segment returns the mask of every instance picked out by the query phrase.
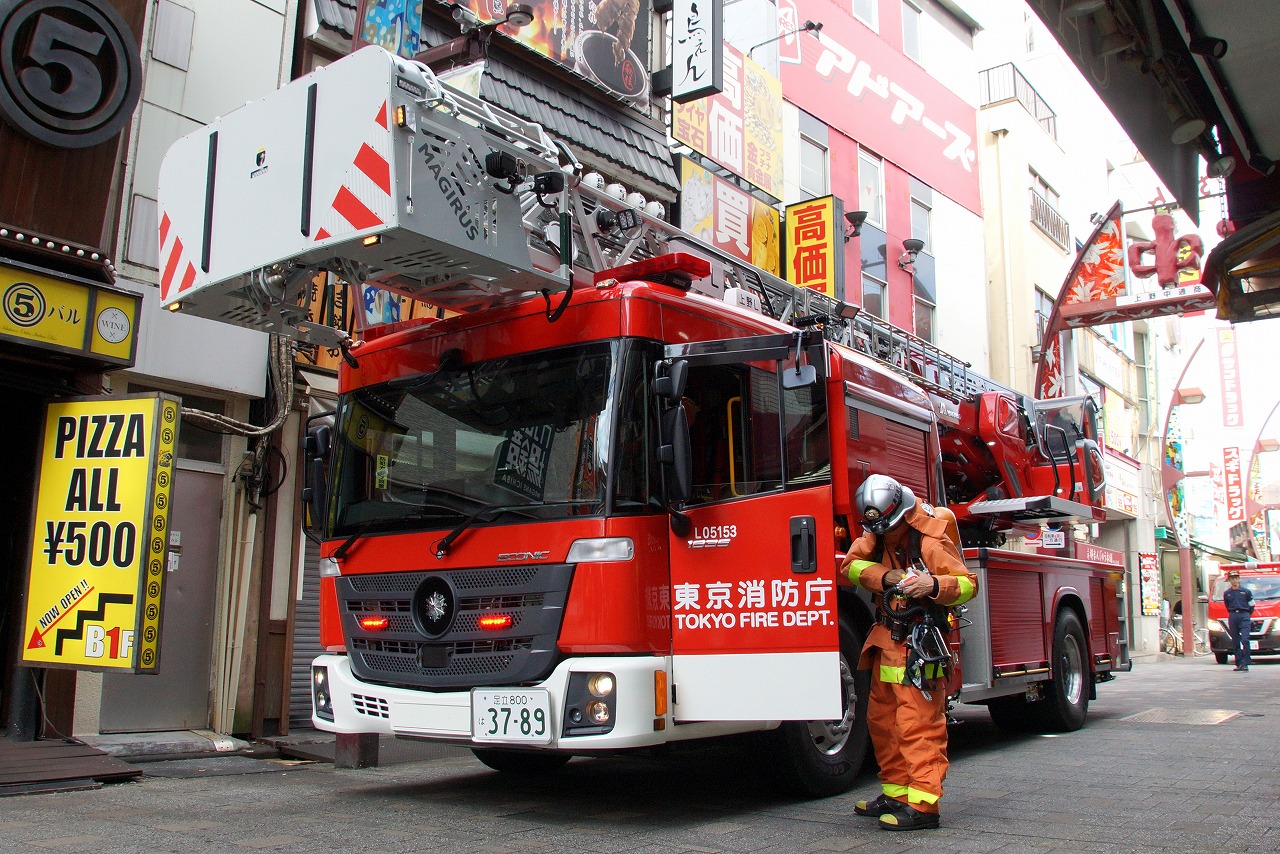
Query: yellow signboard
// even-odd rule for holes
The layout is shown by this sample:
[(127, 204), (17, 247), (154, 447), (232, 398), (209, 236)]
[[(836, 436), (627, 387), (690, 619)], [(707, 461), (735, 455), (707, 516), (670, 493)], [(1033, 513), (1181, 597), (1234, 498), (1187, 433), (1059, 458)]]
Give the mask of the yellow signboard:
[(22, 660), (30, 665), (111, 671), (154, 672), (159, 664), (160, 621), (179, 408), (177, 399), (157, 394), (68, 399), (47, 406), (28, 579)]
[(843, 237), (836, 224), (838, 218), (834, 198), (830, 195), (786, 206), (785, 223), (787, 239), (787, 256), (784, 273), (787, 280), (793, 284), (814, 289), (837, 298), (836, 286), (841, 270)]
[(64, 352), (76, 353), (114, 364), (133, 365), (137, 338), (136, 332), (141, 298), (137, 295), (84, 282), (61, 280), (19, 267), (0, 265), (0, 340), (8, 338), (27, 345)]

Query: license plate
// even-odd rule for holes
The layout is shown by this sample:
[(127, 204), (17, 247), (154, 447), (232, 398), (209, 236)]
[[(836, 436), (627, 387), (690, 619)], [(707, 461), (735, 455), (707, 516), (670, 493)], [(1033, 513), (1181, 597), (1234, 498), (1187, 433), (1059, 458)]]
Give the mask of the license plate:
[(1260, 642), (1254, 641), (1250, 641), (1249, 647), (1251, 651), (1258, 651), (1260, 647)]
[(471, 692), (472, 739), (481, 742), (512, 742), (546, 744), (551, 742), (551, 721), (549, 693), (543, 689), (489, 690), (476, 689)]

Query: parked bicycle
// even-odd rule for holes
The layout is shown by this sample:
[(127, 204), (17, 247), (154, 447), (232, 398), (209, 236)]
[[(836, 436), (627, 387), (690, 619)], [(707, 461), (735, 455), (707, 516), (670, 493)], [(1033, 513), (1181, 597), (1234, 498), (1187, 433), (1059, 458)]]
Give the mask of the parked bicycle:
[[(1179, 621), (1167, 623), (1161, 631), (1161, 651), (1171, 655), (1184, 655), (1184, 644), (1181, 623)], [(1194, 641), (1194, 656), (1210, 655), (1209, 635), (1207, 627), (1195, 627), (1193, 631)]]

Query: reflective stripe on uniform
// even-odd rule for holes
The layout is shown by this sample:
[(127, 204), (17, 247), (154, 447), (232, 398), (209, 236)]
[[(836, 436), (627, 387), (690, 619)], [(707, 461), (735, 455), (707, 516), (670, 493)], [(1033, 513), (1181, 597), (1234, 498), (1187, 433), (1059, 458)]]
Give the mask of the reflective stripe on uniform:
[(866, 569), (875, 565), (875, 562), (864, 560), (854, 560), (849, 563), (847, 570), (847, 575), (850, 581), (856, 585), (859, 581), (861, 573)]
[(906, 667), (896, 667), (882, 664), (879, 668), (879, 681), (892, 684), (903, 684), (905, 680)]
[(905, 785), (882, 783), (882, 790), (884, 795), (891, 798), (898, 799), (907, 796), (911, 790)]
[[(905, 667), (897, 667), (885, 665), (880, 665), (878, 676), (880, 681), (891, 684), (908, 684)], [(944, 669), (944, 663), (925, 663), (922, 667), (923, 678), (928, 679), (942, 678), (945, 674)]]
[(956, 577), (958, 590), (956, 597), (951, 602), (940, 602), (938, 603), (947, 606), (953, 606), (961, 604), (972, 598), (976, 591), (976, 586), (968, 577), (962, 576)]
[(940, 798), (939, 795), (923, 791), (918, 789), (907, 787), (906, 794), (909, 802), (932, 804), (936, 804)]

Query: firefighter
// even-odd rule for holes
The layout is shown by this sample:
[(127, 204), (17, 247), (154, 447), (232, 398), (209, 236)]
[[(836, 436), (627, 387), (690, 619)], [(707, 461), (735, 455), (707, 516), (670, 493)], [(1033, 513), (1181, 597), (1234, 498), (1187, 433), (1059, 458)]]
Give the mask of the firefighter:
[(947, 768), (946, 675), (950, 661), (944, 635), (949, 607), (968, 601), (976, 591), (976, 577), (969, 573), (957, 549), (947, 535), (948, 522), (892, 477), (873, 473), (860, 485), (854, 502), (865, 533), (852, 544), (842, 569), (852, 581), (875, 595), (878, 618), (863, 647), (859, 668), (872, 670), (867, 721), (880, 771), (882, 794), (869, 801), (857, 801), (855, 813), (878, 818), (881, 829), (905, 831), (939, 827), (939, 801)]

